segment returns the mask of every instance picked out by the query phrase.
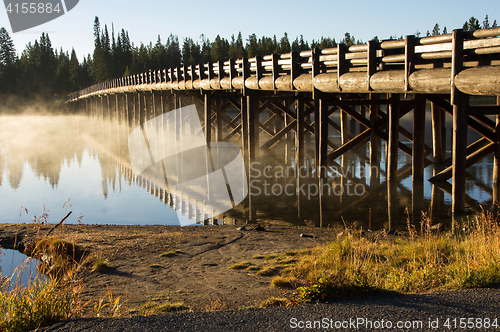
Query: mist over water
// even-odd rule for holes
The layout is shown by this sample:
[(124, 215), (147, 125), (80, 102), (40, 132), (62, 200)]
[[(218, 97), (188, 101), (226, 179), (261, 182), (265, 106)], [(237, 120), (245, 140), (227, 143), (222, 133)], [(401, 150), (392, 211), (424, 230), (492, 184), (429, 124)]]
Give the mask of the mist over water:
[[(31, 222), (34, 215), (39, 216), (42, 212), (44, 205), (49, 212), (49, 222), (57, 222), (66, 213), (62, 208), (66, 200), (71, 199), (73, 215), (65, 222), (74, 223), (78, 214), (83, 215), (83, 222), (89, 224), (178, 224), (175, 212), (133, 180), (132, 174), (125, 172), (128, 150), (126, 140), (128, 129), (106, 126), (81, 116), (63, 116), (32, 115), (28, 116), (0, 116), (0, 202), (0, 223)], [(28, 209), (28, 215), (21, 210), (21, 206)], [(119, 145), (122, 135), (125, 139)]]

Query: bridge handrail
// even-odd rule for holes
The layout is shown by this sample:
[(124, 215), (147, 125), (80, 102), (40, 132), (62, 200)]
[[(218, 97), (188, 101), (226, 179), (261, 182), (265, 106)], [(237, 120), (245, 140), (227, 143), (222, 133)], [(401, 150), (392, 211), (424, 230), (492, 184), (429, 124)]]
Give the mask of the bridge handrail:
[[(417, 68), (452, 68), (457, 63), (462, 67), (475, 67), (486, 64), (500, 64), (500, 27), (466, 32), (459, 29), (450, 34), (426, 37), (407, 36), (404, 40), (384, 40), (379, 42), (371, 41), (365, 44), (348, 46), (340, 43), (336, 48), (316, 49), (299, 52), (294, 51), (289, 53), (258, 56), (246, 59), (229, 60), (158, 70), (153, 70), (96, 84), (70, 95), (69, 102), (94, 94), (111, 93), (113, 89), (146, 85), (161, 86), (161, 89), (180, 90), (246, 89), (248, 78), (257, 78), (252, 88), (259, 89), (261, 78), (272, 77), (270, 89), (276, 89), (276, 79), (281, 76), (290, 77), (290, 84), (286, 87), (292, 90), (301, 90), (294, 85), (294, 80), (304, 74), (314, 77), (323, 73), (337, 73), (338, 77), (349, 72), (366, 72), (369, 80), (372, 75), (379, 71), (396, 70), (405, 70), (407, 91), (411, 90), (408, 83), (408, 78)], [(454, 47), (459, 47), (460, 58), (454, 58)], [(239, 81), (235, 81), (236, 77), (241, 77)]]

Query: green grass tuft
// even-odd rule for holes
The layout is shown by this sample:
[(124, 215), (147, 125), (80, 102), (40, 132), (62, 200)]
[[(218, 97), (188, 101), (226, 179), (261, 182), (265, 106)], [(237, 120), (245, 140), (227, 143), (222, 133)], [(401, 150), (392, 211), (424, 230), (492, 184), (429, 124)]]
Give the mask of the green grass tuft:
[(230, 266), (229, 268), (231, 269), (242, 270), (246, 269), (253, 264), (249, 261), (244, 261), (242, 262), (236, 263)]
[(285, 306), (289, 305), (290, 301), (288, 299), (284, 298), (282, 298), (270, 297), (270, 298), (263, 300), (260, 305), (260, 308), (278, 306)]
[(100, 258), (101, 259), (96, 260), (92, 265), (92, 267), (91, 271), (94, 272), (101, 272), (108, 268), (109, 267), (108, 262), (108, 260)]
[(271, 284), (273, 287), (280, 288), (294, 288), (297, 282), (297, 279), (293, 277), (289, 277), (277, 276), (272, 279)]
[(164, 252), (159, 255), (161, 257), (171, 257), (175, 256), (179, 253), (182, 252), (178, 249), (176, 250), (171, 250)]
[(258, 271), (262, 268), (259, 266), (255, 265), (251, 265), (247, 267), (246, 270), (249, 271)]
[(279, 271), (279, 269), (273, 266), (266, 266), (256, 273), (256, 275), (261, 276), (271, 276), (276, 275)]

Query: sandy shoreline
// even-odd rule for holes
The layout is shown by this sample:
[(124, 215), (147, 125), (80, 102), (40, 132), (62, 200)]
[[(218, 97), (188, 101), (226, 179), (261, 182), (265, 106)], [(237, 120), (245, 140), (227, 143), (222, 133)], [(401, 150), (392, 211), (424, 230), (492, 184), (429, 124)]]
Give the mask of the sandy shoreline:
[[(240, 230), (233, 226), (210, 226), (196, 227), (159, 226), (65, 225), (50, 235), (73, 242), (88, 252), (91, 256), (106, 259), (109, 267), (100, 272), (91, 272), (90, 266), (83, 267), (76, 277), (84, 283), (83, 296), (85, 300), (97, 301), (107, 294), (107, 286), (115, 296), (121, 296), (123, 307), (129, 310), (138, 310), (149, 301), (156, 303), (175, 302), (182, 302), (194, 311), (206, 311), (238, 308), (259, 305), (261, 301), (272, 296), (284, 296), (285, 291), (271, 287), (271, 277), (258, 276), (253, 272), (228, 269), (232, 264), (253, 259), (255, 255), (274, 253), (282, 253), (286, 251), (307, 248), (332, 240), (337, 233), (330, 229), (298, 227), (266, 226), (264, 231), (252, 230), (252, 225), (245, 230)], [(44, 236), (54, 225), (42, 225), (38, 230), (31, 225), (0, 225), (0, 246), (8, 249), (17, 233), (17, 245), (21, 247), (34, 240), (36, 236)], [(169, 250), (178, 251), (175, 255), (168, 257), (159, 255)], [(311, 237), (300, 237), (304, 233)]]

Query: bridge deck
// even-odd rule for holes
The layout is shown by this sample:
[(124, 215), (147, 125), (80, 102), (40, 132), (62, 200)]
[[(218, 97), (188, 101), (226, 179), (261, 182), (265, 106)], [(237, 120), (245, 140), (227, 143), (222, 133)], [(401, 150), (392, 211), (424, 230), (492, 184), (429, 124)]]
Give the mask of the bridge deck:
[(88, 97), (95, 94), (159, 90), (243, 90), (266, 90), (312, 92), (316, 90), (328, 93), (401, 93), (442, 94), (449, 93), (454, 88), (468, 95), (500, 95), (500, 27), (466, 32), (458, 30), (451, 34), (419, 38), (408, 35), (405, 40), (391, 40), (348, 46), (340, 44), (335, 48), (276, 54), (246, 59), (224, 61), (146, 72), (97, 84), (71, 95), (70, 100)]

